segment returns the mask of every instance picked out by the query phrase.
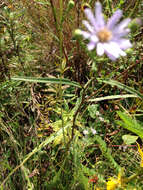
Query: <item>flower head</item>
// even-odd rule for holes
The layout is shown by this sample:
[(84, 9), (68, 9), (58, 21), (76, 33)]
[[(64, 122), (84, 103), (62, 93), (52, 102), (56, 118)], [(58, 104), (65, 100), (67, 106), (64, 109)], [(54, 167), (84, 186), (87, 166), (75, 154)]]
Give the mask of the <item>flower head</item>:
[(118, 174), (118, 178), (115, 178), (111, 177), (108, 179), (107, 186), (107, 190), (114, 190), (118, 187), (124, 187), (125, 185), (125, 180), (123, 176), (124, 174), (124, 170), (122, 167), (120, 171)]
[(117, 188), (120, 184), (121, 186), (121, 175), (119, 172), (118, 177), (119, 178), (116, 178), (110, 177), (107, 183), (107, 190), (112, 190), (116, 189), (116, 186)]
[(87, 46), (88, 50), (93, 50), (96, 46), (97, 54), (97, 55), (101, 56), (105, 53), (111, 60), (115, 60), (120, 56), (125, 56), (126, 54), (124, 51), (132, 46), (129, 40), (125, 38), (127, 34), (128, 34), (130, 30), (127, 27), (131, 20), (128, 18), (119, 23), (119, 21), (122, 16), (122, 12), (121, 10), (117, 10), (113, 15), (107, 22), (108, 23), (105, 22), (104, 17), (102, 13), (102, 8), (101, 4), (97, 1), (95, 8), (95, 16), (92, 12), (90, 8), (85, 8), (84, 11), (89, 21), (83, 20), (84, 25), (87, 29), (87, 31), (80, 31), (80, 33), (84, 38), (89, 40), (89, 44)]
[(95, 129), (91, 128), (90, 128), (93, 135), (97, 134), (97, 131)]
[(89, 134), (88, 130), (84, 130), (83, 133), (84, 135), (88, 135)]
[(138, 147), (138, 151), (140, 155), (141, 158), (140, 167), (143, 167), (143, 151), (138, 143), (137, 142)]
[(114, 178), (109, 178), (108, 182), (107, 183), (107, 190), (115, 190), (116, 188), (117, 186), (118, 188), (118, 179)]

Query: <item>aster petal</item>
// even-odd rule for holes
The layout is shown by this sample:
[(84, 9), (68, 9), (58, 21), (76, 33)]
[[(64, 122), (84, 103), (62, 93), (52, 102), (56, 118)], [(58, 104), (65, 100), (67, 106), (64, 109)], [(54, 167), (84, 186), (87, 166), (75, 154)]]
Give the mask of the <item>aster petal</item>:
[(128, 19), (124, 19), (121, 23), (120, 21), (120, 25), (119, 23), (113, 31), (114, 33), (117, 32), (118, 33), (123, 32), (130, 22), (132, 20), (130, 18), (126, 18)]
[(126, 29), (123, 31), (122, 32), (118, 31), (114, 31), (112, 32), (113, 36), (112, 40), (113, 39), (118, 39), (127, 35), (128, 35), (128, 34), (130, 31), (130, 29), (126, 28), (128, 29)]
[(126, 56), (126, 52), (125, 52), (120, 49), (120, 55), (122, 56)]
[(94, 28), (90, 25), (88, 21), (84, 20), (82, 22), (89, 32), (93, 33), (94, 32)]
[(114, 45), (114, 46), (117, 50), (119, 54), (119, 57), (121, 55), (122, 56), (126, 56), (126, 53), (120, 48), (119, 43), (114, 43), (113, 41)]
[(121, 54), (121, 56), (125, 56), (127, 54), (125, 52), (120, 49), (119, 45), (115, 42), (111, 42), (109, 43), (104, 43), (104, 48), (107, 53), (107, 55), (113, 56), (113, 58), (114, 60), (120, 56)]
[(119, 46), (122, 50), (125, 50), (132, 47), (132, 45), (130, 41), (126, 39), (121, 39), (118, 41), (117, 42)]
[(80, 33), (85, 39), (89, 39), (91, 35), (89, 32), (84, 31), (80, 31)]
[(84, 11), (84, 12), (86, 15), (86, 16), (96, 31), (97, 27), (97, 26), (95, 18), (91, 10), (92, 9), (86, 8)]
[(94, 49), (96, 45), (97, 44), (91, 41), (92, 42), (88, 43), (87, 47), (89, 51)]
[(112, 55), (108, 52), (105, 51), (105, 52), (109, 58), (110, 59), (113, 61), (115, 61), (117, 58)]
[(113, 26), (114, 28), (115, 26), (122, 16), (122, 11), (121, 10), (117, 10), (113, 15), (108, 21), (107, 24), (107, 28), (111, 30), (112, 30)]
[(102, 43), (98, 43), (97, 46), (97, 55), (102, 56), (104, 53), (104, 48)]
[(95, 6), (95, 17), (97, 24), (99, 28), (103, 28), (105, 26), (105, 22), (104, 17), (102, 11), (102, 7), (100, 3), (98, 1)]
[(99, 40), (97, 36), (95, 35), (91, 35), (90, 40), (93, 42), (97, 43)]
[(104, 48), (107, 53), (115, 57), (116, 58), (120, 57), (119, 56), (119, 53), (115, 47), (114, 43), (112, 42), (108, 43), (104, 43)]

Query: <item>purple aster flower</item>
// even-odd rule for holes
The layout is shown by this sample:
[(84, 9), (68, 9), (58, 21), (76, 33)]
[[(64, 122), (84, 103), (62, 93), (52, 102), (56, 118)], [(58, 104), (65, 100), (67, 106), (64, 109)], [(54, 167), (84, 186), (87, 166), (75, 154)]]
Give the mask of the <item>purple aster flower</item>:
[(126, 54), (124, 50), (128, 49), (132, 46), (129, 40), (125, 38), (127, 34), (128, 34), (130, 30), (127, 27), (131, 20), (129, 18), (125, 19), (119, 23), (119, 19), (120, 20), (122, 16), (122, 12), (121, 10), (117, 10), (110, 19), (106, 22), (105, 23), (104, 17), (102, 13), (102, 8), (101, 4), (98, 2), (96, 3), (95, 12), (95, 16), (92, 12), (90, 8), (85, 8), (85, 10), (84, 11), (89, 21), (83, 20), (84, 25), (87, 29), (87, 31), (80, 31), (80, 33), (84, 38), (89, 40), (89, 42), (87, 46), (88, 50), (93, 50), (96, 46), (97, 55), (101, 56), (105, 53), (111, 60), (115, 60), (120, 56), (125, 56)]

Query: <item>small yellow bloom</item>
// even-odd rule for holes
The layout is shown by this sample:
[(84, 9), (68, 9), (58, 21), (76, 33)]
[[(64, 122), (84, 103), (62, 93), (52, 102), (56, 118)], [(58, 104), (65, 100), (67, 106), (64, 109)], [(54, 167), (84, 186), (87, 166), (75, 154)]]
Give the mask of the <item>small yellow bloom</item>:
[(115, 190), (116, 187), (118, 187), (118, 179), (113, 178), (109, 178), (109, 181), (107, 183), (107, 190)]
[(138, 152), (139, 152), (141, 158), (140, 167), (143, 167), (143, 151), (138, 143), (137, 144), (138, 148)]
[(122, 170), (120, 173), (119, 171), (118, 178), (116, 178), (110, 177), (107, 183), (107, 190), (114, 190), (118, 187), (121, 187), (122, 185), (122, 175), (121, 177)]

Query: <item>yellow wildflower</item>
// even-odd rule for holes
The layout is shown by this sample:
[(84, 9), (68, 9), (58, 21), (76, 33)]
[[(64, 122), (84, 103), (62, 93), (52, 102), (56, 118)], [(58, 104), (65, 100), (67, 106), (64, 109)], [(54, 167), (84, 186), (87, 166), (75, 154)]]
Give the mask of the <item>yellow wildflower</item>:
[(119, 172), (118, 177), (119, 178), (116, 178), (110, 177), (107, 183), (107, 190), (114, 190), (118, 187), (121, 187), (122, 181), (121, 172)]
[(139, 152), (141, 158), (140, 167), (143, 167), (143, 151), (138, 143), (137, 144), (138, 148), (138, 152)]
[(107, 183), (107, 190), (114, 190), (118, 185), (118, 180), (114, 178), (109, 178), (109, 181)]
[(109, 178), (109, 181), (107, 183), (107, 190), (113, 190), (118, 186), (118, 182), (117, 179), (113, 178)]

